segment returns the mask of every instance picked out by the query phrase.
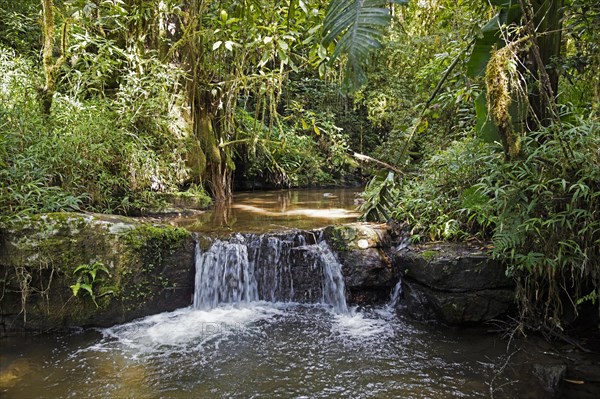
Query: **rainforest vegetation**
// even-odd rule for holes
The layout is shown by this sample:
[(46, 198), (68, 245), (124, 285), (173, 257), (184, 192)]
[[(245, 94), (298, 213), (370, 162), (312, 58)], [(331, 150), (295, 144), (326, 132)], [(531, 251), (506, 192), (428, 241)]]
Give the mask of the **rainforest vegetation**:
[(185, 192), (206, 201), (226, 201), (236, 189), (366, 184), (362, 209), (365, 220), (394, 222), (409, 232), (414, 242), (445, 240), (479, 241), (508, 265), (507, 273), (516, 279), (521, 322), (531, 329), (559, 330), (566, 317), (589, 307), (600, 309), (600, 3), (594, 0), (329, 0), (294, 0), (275, 2), (251, 0), (0, 0), (0, 212), (3, 223), (34, 213), (68, 210), (139, 215), (165, 207), (165, 195)]

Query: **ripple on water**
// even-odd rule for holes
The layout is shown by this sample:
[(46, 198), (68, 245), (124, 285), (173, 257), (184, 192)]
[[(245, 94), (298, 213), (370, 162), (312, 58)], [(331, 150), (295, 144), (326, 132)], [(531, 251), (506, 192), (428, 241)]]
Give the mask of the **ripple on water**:
[(326, 306), (258, 302), (232, 306), (224, 306), (208, 311), (189, 308), (153, 316), (101, 330), (101, 336), (82, 334), (77, 347), (65, 347), (53, 355), (52, 366), (43, 369), (34, 377), (20, 380), (20, 386), (11, 388), (8, 397), (34, 393), (41, 397), (134, 397), (138, 398), (237, 397), (271, 397), (275, 398), (304, 397), (316, 398), (325, 397), (395, 397), (412, 398), (435, 397), (481, 397), (488, 393), (486, 384), (492, 376), (490, 367), (496, 360), (489, 351), (489, 341), (467, 342), (429, 327), (407, 322), (385, 308), (365, 309), (352, 309), (345, 315), (335, 314)]

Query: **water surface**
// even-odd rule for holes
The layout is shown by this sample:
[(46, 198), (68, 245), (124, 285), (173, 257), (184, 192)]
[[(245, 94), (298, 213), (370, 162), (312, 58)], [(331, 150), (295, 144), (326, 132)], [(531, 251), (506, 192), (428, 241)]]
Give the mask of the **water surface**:
[(337, 189), (299, 189), (236, 193), (231, 202), (217, 203), (209, 210), (205, 212), (172, 218), (168, 218), (169, 222), (186, 228), (191, 231), (216, 234), (222, 236), (235, 232), (262, 233), (277, 230), (302, 229), (311, 229), (323, 227), (332, 224), (354, 222), (360, 215), (357, 211), (358, 194), (362, 191), (358, 188), (339, 188)]
[(0, 392), (7, 398), (216, 398), (224, 397), (245, 398), (390, 398), (448, 398), (453, 397), (472, 398), (489, 397), (490, 384), (505, 385), (499, 397), (517, 397), (519, 387), (502, 378), (495, 378), (496, 370), (503, 361), (506, 343), (499, 340), (497, 336), (434, 328), (405, 320), (382, 307), (356, 310), (344, 315), (334, 314), (327, 306), (258, 302), (222, 306), (208, 311), (188, 308), (152, 316), (112, 328), (81, 332), (69, 335), (4, 340), (0, 377)]

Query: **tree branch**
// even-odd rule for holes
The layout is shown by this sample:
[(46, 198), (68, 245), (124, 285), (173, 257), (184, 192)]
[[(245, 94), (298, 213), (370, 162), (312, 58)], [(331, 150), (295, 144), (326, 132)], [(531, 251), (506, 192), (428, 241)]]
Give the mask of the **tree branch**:
[(404, 175), (404, 172), (394, 166), (366, 155), (354, 152), (353, 156), (360, 161), (371, 162), (376, 164), (382, 166), (387, 169), (395, 172), (399, 174), (400, 175)]

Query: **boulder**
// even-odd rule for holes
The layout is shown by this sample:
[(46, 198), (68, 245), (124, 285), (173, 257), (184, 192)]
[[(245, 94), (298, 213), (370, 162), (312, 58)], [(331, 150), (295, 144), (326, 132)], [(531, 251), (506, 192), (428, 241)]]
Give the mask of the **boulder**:
[(185, 230), (168, 226), (155, 225), (124, 217), (102, 215), (67, 213), (52, 213), (22, 219), (0, 229), (0, 275), (4, 276), (1, 282), (4, 295), (0, 299), (0, 334), (27, 331), (39, 332), (64, 329), (74, 326), (107, 326), (128, 321), (140, 317), (189, 305), (193, 291), (194, 261), (194, 237)]
[(438, 291), (457, 292), (465, 292), (491, 289), (510, 288), (514, 286), (513, 281), (504, 274), (506, 269), (503, 264), (480, 251), (459, 243), (445, 243), (443, 244), (430, 245), (420, 249), (413, 248), (396, 253), (398, 265), (402, 272), (404, 278), (411, 279)]
[(390, 291), (398, 281), (399, 276), (393, 267), (391, 258), (388, 254), (391, 242), (389, 226), (383, 224), (361, 223), (353, 223), (336, 226), (330, 226), (324, 229), (324, 238), (336, 254), (339, 261), (342, 266), (342, 272), (350, 303), (361, 304), (385, 301), (389, 296)]
[(331, 247), (337, 251), (341, 251), (364, 250), (370, 248), (380, 248), (389, 247), (390, 243), (390, 228), (385, 224), (361, 223), (350, 223), (342, 225), (329, 226), (324, 229), (323, 233), (326, 240)]
[(420, 319), (435, 319), (450, 324), (461, 324), (478, 323), (492, 319), (507, 313), (514, 305), (514, 282), (506, 276), (504, 265), (480, 251), (463, 244), (451, 243), (444, 243), (424, 246), (420, 248), (408, 247), (396, 252), (394, 256), (394, 262), (401, 272), (403, 283), (403, 297), (402, 306), (413, 316)]
[(439, 291), (413, 281), (406, 278), (403, 282), (403, 305), (410, 314), (420, 319), (435, 319), (453, 325), (484, 322), (499, 316), (507, 312), (514, 300), (514, 289), (488, 289), (458, 292), (449, 292)]

